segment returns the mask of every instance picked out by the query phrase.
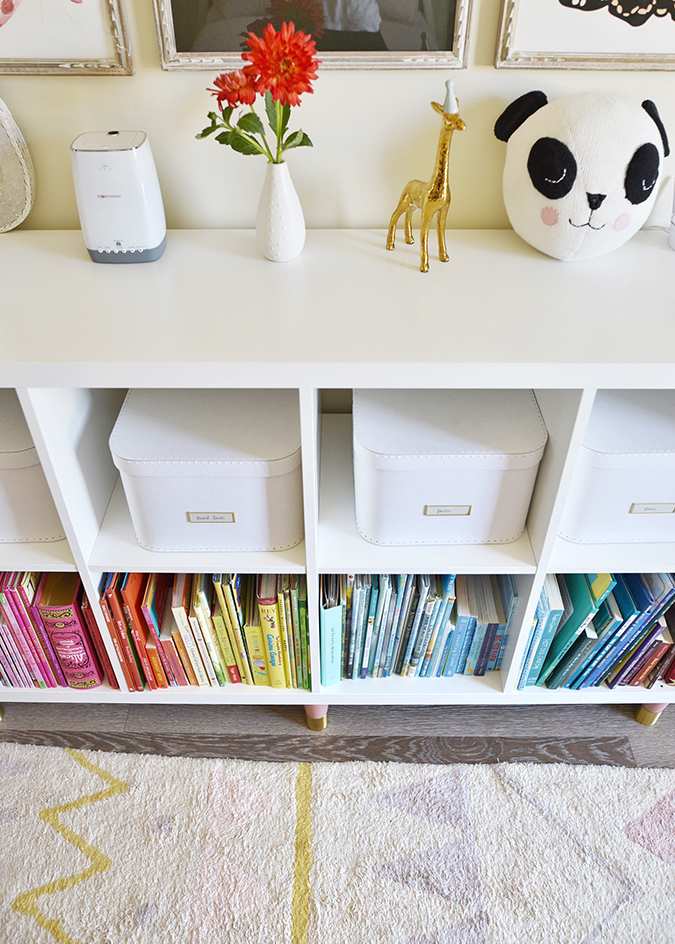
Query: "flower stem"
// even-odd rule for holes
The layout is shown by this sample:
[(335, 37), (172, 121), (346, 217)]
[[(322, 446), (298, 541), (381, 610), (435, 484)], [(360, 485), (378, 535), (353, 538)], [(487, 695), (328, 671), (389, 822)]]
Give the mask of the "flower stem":
[(276, 115), (277, 143), (276, 163), (282, 163), (282, 156), (283, 152), (282, 147), (282, 140), (283, 134), (281, 125), (282, 123), (282, 108), (280, 100), (278, 98), (275, 102)]

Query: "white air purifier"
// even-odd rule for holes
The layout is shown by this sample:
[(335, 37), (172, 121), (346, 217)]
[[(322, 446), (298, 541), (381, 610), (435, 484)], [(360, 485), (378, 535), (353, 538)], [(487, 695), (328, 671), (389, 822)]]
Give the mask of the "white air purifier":
[(87, 132), (77, 137), (70, 147), (77, 204), (85, 244), (92, 261), (103, 263), (134, 263), (155, 261), (163, 254), (166, 241), (166, 223), (160, 187), (149, 141), (145, 133), (137, 131)]

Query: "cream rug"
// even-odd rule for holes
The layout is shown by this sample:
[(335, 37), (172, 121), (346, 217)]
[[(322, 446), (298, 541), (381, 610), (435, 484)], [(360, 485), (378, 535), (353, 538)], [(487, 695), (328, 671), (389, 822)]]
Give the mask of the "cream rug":
[(298, 764), (186, 759), (76, 751), (2, 743), (0, 749), (0, 942), (16, 944), (338, 944), (671, 944), (675, 941), (675, 771), (606, 767), (520, 764), (449, 766), (354, 762)]

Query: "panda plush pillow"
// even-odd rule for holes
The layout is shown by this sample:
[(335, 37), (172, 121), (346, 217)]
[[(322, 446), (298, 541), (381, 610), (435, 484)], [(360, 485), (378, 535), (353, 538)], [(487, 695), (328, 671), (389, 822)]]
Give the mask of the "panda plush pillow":
[(543, 91), (532, 91), (512, 102), (498, 118), (494, 131), (497, 138), (508, 143), (503, 180), (503, 193), (507, 213), (514, 230), (526, 241), (544, 253), (564, 261), (588, 259), (609, 252), (626, 242), (645, 223), (655, 200), (662, 163), (669, 150), (666, 133), (654, 103), (648, 100), (640, 104), (608, 92), (591, 92), (566, 97), (549, 103)]

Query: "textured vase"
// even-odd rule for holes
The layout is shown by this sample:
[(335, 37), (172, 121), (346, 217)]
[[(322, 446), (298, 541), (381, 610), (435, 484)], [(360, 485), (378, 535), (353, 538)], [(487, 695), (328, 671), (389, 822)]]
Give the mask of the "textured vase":
[(259, 247), (267, 259), (276, 262), (285, 262), (296, 258), (302, 251), (305, 241), (305, 224), (302, 208), (292, 182), (287, 163), (267, 163), (266, 175), (257, 212), (256, 233)]

